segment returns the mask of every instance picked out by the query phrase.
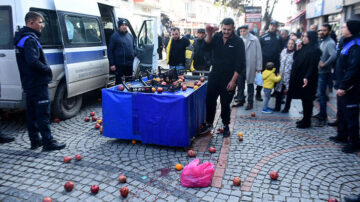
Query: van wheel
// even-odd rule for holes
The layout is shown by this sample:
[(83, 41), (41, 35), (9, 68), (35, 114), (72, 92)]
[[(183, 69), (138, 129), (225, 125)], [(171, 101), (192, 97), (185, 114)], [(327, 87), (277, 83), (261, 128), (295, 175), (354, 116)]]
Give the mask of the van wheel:
[(52, 107), (52, 111), (54, 116), (59, 118), (62, 119), (68, 119), (76, 115), (79, 111), (81, 107), (82, 103), (82, 95), (74, 96), (76, 97), (67, 98), (67, 94), (66, 83), (62, 81), (59, 85), (55, 95), (54, 101)]

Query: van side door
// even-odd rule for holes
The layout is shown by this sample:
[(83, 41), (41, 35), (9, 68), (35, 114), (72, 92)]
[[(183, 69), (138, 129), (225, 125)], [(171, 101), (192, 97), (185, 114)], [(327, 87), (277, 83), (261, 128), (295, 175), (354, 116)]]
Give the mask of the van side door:
[(67, 90), (67, 97), (72, 97), (98, 88), (105, 87), (108, 81), (109, 66), (107, 57), (106, 44), (99, 9), (96, 1), (80, 0), (54, 0), (55, 5), (60, 27), (64, 49), (63, 53), (64, 57), (64, 62)]

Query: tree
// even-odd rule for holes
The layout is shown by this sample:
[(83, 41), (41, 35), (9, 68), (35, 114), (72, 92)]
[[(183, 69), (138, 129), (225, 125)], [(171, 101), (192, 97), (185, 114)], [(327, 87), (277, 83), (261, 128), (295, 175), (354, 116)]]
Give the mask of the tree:
[[(265, 10), (263, 18), (263, 20), (265, 23), (264, 30), (267, 30), (269, 26), (275, 6), (277, 4), (278, 0), (266, 0)], [(271, 6), (272, 4), (272, 8)]]

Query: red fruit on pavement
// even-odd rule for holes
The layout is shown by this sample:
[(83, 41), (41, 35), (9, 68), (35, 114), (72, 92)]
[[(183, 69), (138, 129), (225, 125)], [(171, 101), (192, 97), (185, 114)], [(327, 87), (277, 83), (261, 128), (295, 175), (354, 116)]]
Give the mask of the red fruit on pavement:
[(90, 112), (90, 116), (95, 116), (95, 112)]
[(67, 181), (64, 186), (64, 189), (69, 192), (73, 190), (72, 189), (74, 188), (74, 182), (70, 181)]
[(233, 184), (236, 186), (240, 186), (241, 184), (241, 179), (239, 177), (235, 177), (233, 180)]
[(217, 150), (213, 147), (210, 147), (209, 150), (210, 153), (215, 153), (216, 151)]
[(78, 161), (82, 160), (82, 156), (80, 154), (76, 154), (75, 157), (76, 161)]
[(61, 120), (59, 118), (55, 118), (54, 121), (55, 123), (59, 123)]
[(121, 188), (120, 192), (121, 196), (125, 198), (125, 196), (126, 198), (129, 192), (129, 189), (126, 187), (122, 187), (124, 188)]
[(96, 123), (95, 125), (95, 129), (99, 129), (100, 128), (100, 124)]
[(97, 185), (92, 185), (90, 189), (91, 193), (96, 194), (97, 194), (99, 190), (99, 186)]
[(120, 175), (118, 178), (119, 182), (122, 183), (126, 183), (127, 179), (125, 175)]
[(97, 116), (92, 116), (92, 121), (97, 121)]
[(275, 171), (271, 171), (270, 174), (270, 178), (273, 180), (277, 180), (279, 176), (277, 172)]
[(192, 150), (190, 150), (187, 152), (189, 157), (195, 157), (196, 156), (196, 152)]
[(46, 197), (42, 199), (44, 200), (41, 202), (52, 202), (52, 199), (50, 197)]
[(332, 198), (328, 199), (328, 202), (337, 202), (339, 201), (335, 198)]
[(90, 121), (90, 117), (85, 117), (84, 120), (85, 122), (89, 122)]
[(67, 163), (71, 162), (72, 158), (71, 156), (67, 156), (65, 157), (64, 158), (64, 162)]
[(252, 112), (251, 115), (251, 117), (255, 117), (256, 116), (255, 112)]

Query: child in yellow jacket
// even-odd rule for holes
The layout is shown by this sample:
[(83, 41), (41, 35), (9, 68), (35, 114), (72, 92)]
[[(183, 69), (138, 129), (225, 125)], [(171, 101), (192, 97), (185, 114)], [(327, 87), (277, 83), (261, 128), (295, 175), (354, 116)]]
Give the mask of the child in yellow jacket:
[(268, 103), (270, 99), (271, 95), (271, 92), (274, 87), (275, 83), (279, 82), (281, 79), (282, 73), (280, 73), (277, 77), (275, 74), (275, 70), (274, 63), (270, 62), (269, 61), (266, 65), (266, 69), (262, 74), (263, 84), (263, 88), (265, 96), (264, 106), (262, 112), (265, 113), (272, 113), (272, 110), (268, 108)]

